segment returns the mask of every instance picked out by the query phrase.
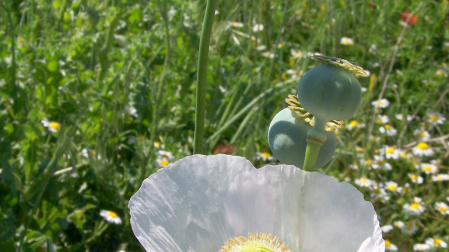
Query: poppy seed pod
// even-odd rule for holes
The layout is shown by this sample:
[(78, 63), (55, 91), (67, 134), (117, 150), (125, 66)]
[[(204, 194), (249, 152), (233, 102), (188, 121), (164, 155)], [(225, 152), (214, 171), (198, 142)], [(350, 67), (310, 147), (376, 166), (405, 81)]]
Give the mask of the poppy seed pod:
[[(270, 124), (268, 134), (269, 146), (273, 153), (274, 157), (275, 157), (284, 164), (290, 164), (302, 168), (304, 162), (307, 143), (307, 132), (312, 129), (312, 126), (300, 118), (288, 108), (285, 108), (275, 115)], [(315, 169), (321, 168), (328, 163), (333, 156), (337, 145), (335, 133), (326, 131), (325, 133), (327, 137), (326, 141), (321, 146), (315, 166)]]
[(352, 116), (359, 106), (361, 101), (361, 89), (360, 84), (352, 73), (338, 66), (328, 64), (324, 64), (313, 68), (304, 74), (299, 83), (297, 92), (299, 101), (303, 107), (305, 109), (316, 117), (322, 118), (326, 120), (342, 120), (347, 119)]

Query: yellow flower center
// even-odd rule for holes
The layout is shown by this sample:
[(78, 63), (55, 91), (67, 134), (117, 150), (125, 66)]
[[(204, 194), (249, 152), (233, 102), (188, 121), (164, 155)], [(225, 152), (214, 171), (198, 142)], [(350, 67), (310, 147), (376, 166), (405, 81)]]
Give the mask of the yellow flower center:
[(414, 174), (413, 174), (410, 176), (412, 180), (417, 180), (417, 176)]
[(407, 153), (406, 152), (402, 152), (401, 154), (400, 152), (400, 157), (404, 158), (407, 157)]
[(388, 154), (392, 154), (396, 151), (395, 150), (393, 147), (389, 147), (386, 149), (386, 153)]
[(433, 121), (434, 122), (439, 120), (439, 116), (437, 115), (430, 115), (429, 117), (430, 121)]
[(425, 166), (424, 165), (423, 170), (426, 171), (430, 172), (432, 169), (430, 166)]
[(441, 240), (436, 238), (435, 240), (434, 238), (434, 243), (435, 245), (440, 246), (441, 244)]
[(169, 163), (169, 161), (164, 159), (162, 160), (161, 160), (160, 164), (164, 166), (167, 166)]
[(291, 252), (291, 251), (285, 243), (281, 243), (277, 237), (270, 234), (256, 232), (258, 233), (251, 234), (253, 233), (248, 233), (248, 238), (244, 237), (238, 235), (233, 238), (231, 238), (227, 241), (225, 243), (221, 248), (219, 252)]
[(391, 184), (393, 185), (389, 185), (388, 188), (389, 190), (393, 191), (397, 190), (397, 185)]
[(429, 148), (428, 144), (427, 144), (423, 142), (421, 144), (420, 142), (417, 146), (418, 149), (425, 150), (429, 149)]
[(377, 188), (373, 190), (373, 194), (374, 193), (378, 195), (380, 195), (381, 192), (379, 188)]
[(381, 160), (378, 160), (377, 163), (379, 165), (385, 165), (385, 161)]
[(108, 216), (114, 218), (118, 217), (118, 216), (115, 212), (109, 211), (108, 214)]
[(267, 158), (271, 157), (271, 154), (267, 152), (263, 152), (262, 155), (263, 157)]
[(446, 212), (447, 210), (448, 209), (444, 206), (441, 206), (437, 209), (442, 212)]
[(385, 247), (389, 248), (391, 246), (391, 242), (389, 240), (385, 240)]
[(385, 127), (386, 130), (390, 130), (391, 128), (392, 127), (388, 124), (386, 124)]
[(421, 132), (420, 134), (420, 138), (421, 136), (422, 138), (426, 136), (425, 132)]
[(96, 152), (93, 150), (91, 152), (90, 150), (90, 154), (93, 156), (96, 156)]
[(161, 145), (161, 143), (157, 141), (154, 143), (155, 148), (156, 146), (158, 149)]
[(48, 125), (49, 127), (57, 131), (60, 129), (60, 124), (57, 122), (50, 122)]
[(419, 208), (419, 204), (418, 203), (414, 203), (409, 207), (414, 210), (418, 210)]
[(352, 121), (348, 124), (352, 127), (356, 127), (358, 124), (359, 123), (355, 120)]

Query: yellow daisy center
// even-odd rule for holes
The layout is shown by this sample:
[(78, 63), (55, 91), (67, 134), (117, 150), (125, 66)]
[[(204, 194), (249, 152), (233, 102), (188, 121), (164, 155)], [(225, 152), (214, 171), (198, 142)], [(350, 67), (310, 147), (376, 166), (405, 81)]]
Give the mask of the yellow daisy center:
[(258, 233), (249, 233), (248, 238), (244, 237), (238, 235), (233, 238), (231, 238), (227, 241), (225, 243), (221, 248), (219, 252), (291, 252), (291, 251), (285, 243), (280, 243), (279, 238), (270, 234), (262, 233), (256, 232)]
[(434, 243), (435, 245), (440, 246), (441, 244), (441, 240), (436, 238), (435, 240), (434, 238)]
[(393, 154), (395, 151), (396, 150), (392, 147), (390, 147), (386, 149), (386, 153), (389, 154)]
[(161, 143), (159, 142), (155, 142), (154, 145), (155, 147), (159, 148), (161, 145)]
[(420, 135), (420, 137), (425, 137), (426, 136), (425, 132), (421, 132)]
[(93, 150), (91, 152), (90, 150), (90, 154), (93, 156), (96, 156), (96, 152)]
[(385, 127), (386, 130), (390, 130), (391, 128), (392, 127), (388, 124), (386, 124)]
[(416, 180), (417, 178), (418, 177), (414, 174), (413, 174), (410, 176), (412, 180)]
[(433, 121), (434, 122), (439, 120), (439, 116), (437, 115), (430, 115), (429, 117), (430, 121)]
[(115, 218), (119, 216), (114, 212), (110, 211), (107, 213), (109, 217)]
[(60, 129), (60, 124), (57, 122), (50, 122), (48, 125), (49, 127), (57, 131)]
[(267, 152), (263, 152), (262, 155), (263, 157), (267, 158), (271, 157), (271, 154)]
[(377, 188), (373, 190), (373, 194), (374, 193), (378, 195), (380, 195), (381, 192), (379, 188)]
[(400, 157), (404, 158), (407, 157), (407, 153), (406, 152), (402, 152), (401, 154), (400, 152)]
[(160, 164), (164, 166), (167, 166), (169, 163), (169, 161), (164, 159), (162, 160), (161, 160)]
[(425, 150), (429, 149), (429, 148), (428, 144), (421, 142), (423, 143), (419, 143), (417, 146), (418, 149)]
[(446, 212), (447, 210), (448, 209), (444, 206), (440, 206), (439, 205), (438, 210), (442, 212)]
[(352, 127), (356, 127), (358, 124), (358, 122), (354, 120), (352, 121), (348, 124)]
[(397, 185), (396, 185), (392, 184), (394, 185), (389, 185), (388, 188), (389, 190), (393, 191), (397, 190)]
[(419, 204), (417, 203), (413, 203), (410, 207), (411, 209), (418, 210), (419, 208)]
[(385, 240), (385, 247), (389, 248), (391, 246), (391, 242), (389, 240)]

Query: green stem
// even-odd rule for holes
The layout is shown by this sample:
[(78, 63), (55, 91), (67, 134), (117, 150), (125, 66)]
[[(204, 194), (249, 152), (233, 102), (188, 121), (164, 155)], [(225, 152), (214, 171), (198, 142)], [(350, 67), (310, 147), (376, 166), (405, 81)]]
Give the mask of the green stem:
[(307, 132), (307, 144), (304, 163), (303, 170), (308, 171), (315, 171), (315, 166), (318, 155), (321, 147), (326, 140), (327, 137), (325, 133), (325, 127), (327, 120), (320, 119), (315, 117), (315, 124), (313, 128)]
[(196, 111), (195, 122), (194, 145), (194, 154), (203, 154), (204, 128), (205, 104), (205, 97), (207, 73), (207, 62), (208, 58), (209, 48), (212, 26), (214, 19), (215, 12), (217, 1), (215, 0), (208, 0), (207, 3), (200, 40), (199, 55), (197, 75), (196, 96)]

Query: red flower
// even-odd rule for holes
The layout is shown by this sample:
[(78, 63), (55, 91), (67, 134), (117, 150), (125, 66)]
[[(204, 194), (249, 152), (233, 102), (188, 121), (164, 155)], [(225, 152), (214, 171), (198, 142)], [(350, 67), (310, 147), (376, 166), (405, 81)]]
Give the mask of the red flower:
[(409, 11), (405, 11), (404, 13), (400, 14), (402, 19), (409, 24), (414, 25), (418, 20), (418, 16), (416, 15), (410, 15)]

